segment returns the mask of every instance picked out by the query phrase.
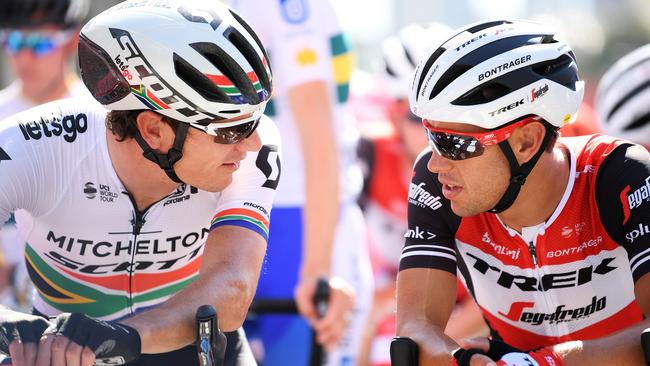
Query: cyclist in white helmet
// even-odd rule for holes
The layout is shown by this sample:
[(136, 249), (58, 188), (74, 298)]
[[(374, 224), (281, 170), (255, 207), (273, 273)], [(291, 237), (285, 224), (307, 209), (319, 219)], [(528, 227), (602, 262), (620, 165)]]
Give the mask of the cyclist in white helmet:
[[(421, 60), (413, 80), (410, 98), (412, 112), (421, 117), (431, 148), (424, 150), (416, 162), (409, 192), (409, 230), (427, 235), (407, 237), (402, 253), (397, 286), (397, 335), (412, 338), (420, 347), (419, 365), (621, 365), (644, 364), (639, 337), (650, 322), (643, 317), (650, 312), (650, 213), (647, 195), (650, 177), (650, 154), (641, 146), (601, 134), (572, 138), (558, 138), (558, 128), (573, 121), (583, 96), (584, 84), (578, 76), (575, 56), (567, 43), (557, 39), (553, 30), (535, 22), (503, 20), (472, 24), (463, 28)], [(491, 330), (491, 338), (470, 340), (459, 344), (442, 333), (454, 303), (457, 273), (480, 307)], [(397, 340), (394, 347), (409, 343)]]
[[(368, 228), (375, 278), (375, 300), (373, 305), (372, 330), (373, 339), (369, 354), (371, 365), (384, 365), (390, 361), (389, 351), (385, 346), (394, 335), (395, 319), (395, 279), (397, 274), (404, 235), (423, 235), (418, 232), (407, 232), (407, 214), (408, 192), (414, 162), (422, 149), (428, 145), (423, 133), (421, 119), (411, 112), (408, 103), (408, 95), (417, 63), (424, 57), (430, 48), (445, 41), (452, 33), (452, 29), (440, 23), (422, 25), (413, 23), (406, 26), (382, 42), (382, 67), (379, 73), (385, 87), (376, 87), (387, 94), (384, 109), (389, 128), (380, 128), (379, 123), (367, 123), (367, 128), (363, 129), (358, 151), (360, 159), (364, 164), (364, 188), (360, 199)], [(485, 326), (477, 307), (464, 290), (459, 292), (453, 320), (448, 323), (445, 333), (455, 339), (478, 334)]]
[(201, 304), (211, 304), (217, 309), (220, 327), (227, 333), (226, 365), (255, 365), (240, 327), (254, 294), (265, 251), (271, 203), (279, 176), (279, 137), (273, 123), (261, 116), (271, 93), (272, 78), (265, 51), (254, 32), (238, 14), (219, 2), (130, 0), (117, 5), (92, 18), (80, 31), (79, 60), (83, 81), (95, 99), (105, 107), (77, 99), (51, 102), (0, 122), (0, 222), (20, 208), (31, 215), (17, 215), (17, 225), (27, 239), (24, 257), (36, 289), (33, 316), (4, 309), (0, 314), (0, 351), (10, 354), (15, 365), (88, 365), (95, 364), (164, 365), (198, 365), (194, 313)]
[[(0, 120), (37, 105), (54, 100), (74, 96), (86, 96), (91, 99), (90, 95), (79, 78), (67, 66), (76, 49), (79, 29), (87, 14), (90, 3), (88, 0), (36, 0), (32, 1), (14, 0), (0, 1), (0, 39), (8, 62), (15, 80), (8, 86), (0, 91)], [(15, 229), (15, 223), (12, 216), (0, 239), (0, 250), (4, 260), (0, 267), (0, 303), (13, 308), (28, 309), (31, 305), (29, 298), (31, 287), (22, 256), (22, 244)]]
[(597, 90), (595, 106), (601, 129), (607, 134), (627, 139), (636, 143), (641, 144), (650, 150), (650, 45), (645, 45), (627, 54), (610, 67), (600, 80)]

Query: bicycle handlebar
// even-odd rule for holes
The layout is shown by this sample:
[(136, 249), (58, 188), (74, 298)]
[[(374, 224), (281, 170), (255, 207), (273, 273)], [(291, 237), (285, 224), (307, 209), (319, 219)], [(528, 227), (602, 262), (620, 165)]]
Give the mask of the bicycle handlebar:
[(196, 315), (197, 337), (196, 343), (199, 361), (199, 366), (219, 366), (223, 365), (225, 354), (225, 336), (220, 332), (218, 324), (218, 319), (216, 311), (211, 305), (203, 305), (198, 308)]
[(650, 328), (647, 328), (642, 332), (641, 337), (641, 344), (644, 355), (644, 360), (645, 358), (646, 365), (650, 366)]

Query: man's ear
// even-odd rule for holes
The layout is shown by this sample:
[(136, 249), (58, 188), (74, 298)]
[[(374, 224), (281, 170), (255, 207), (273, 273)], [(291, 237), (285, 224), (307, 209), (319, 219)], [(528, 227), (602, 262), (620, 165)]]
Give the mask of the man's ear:
[(522, 164), (530, 160), (540, 148), (544, 139), (546, 131), (546, 127), (540, 122), (531, 122), (517, 129), (517, 130), (514, 136), (515, 140), (513, 146), (513, 150), (520, 164)]
[(136, 118), (136, 126), (138, 129), (141, 136), (153, 150), (157, 150), (164, 153), (173, 145), (174, 135), (170, 125), (166, 123), (161, 115), (152, 111), (142, 111)]

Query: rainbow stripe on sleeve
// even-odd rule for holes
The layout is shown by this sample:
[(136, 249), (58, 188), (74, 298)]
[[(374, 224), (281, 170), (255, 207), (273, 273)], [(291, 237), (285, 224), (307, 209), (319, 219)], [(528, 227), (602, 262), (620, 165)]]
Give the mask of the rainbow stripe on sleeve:
[(227, 225), (232, 225), (246, 228), (258, 233), (268, 242), (269, 223), (268, 219), (258, 212), (241, 208), (234, 208), (232, 209), (228, 209), (220, 212), (215, 215), (212, 220), (210, 230), (214, 230), (215, 228)]

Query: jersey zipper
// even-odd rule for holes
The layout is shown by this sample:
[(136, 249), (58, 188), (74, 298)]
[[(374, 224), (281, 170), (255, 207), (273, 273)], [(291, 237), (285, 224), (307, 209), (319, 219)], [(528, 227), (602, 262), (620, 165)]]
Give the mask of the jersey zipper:
[(537, 267), (537, 263), (536, 248), (532, 241), (528, 243), (528, 249), (531, 256), (532, 261), (534, 266)]
[(135, 263), (135, 255), (138, 237), (144, 224), (146, 223), (146, 220), (144, 219), (145, 213), (140, 213), (134, 206), (134, 214), (133, 218), (131, 222), (133, 230), (133, 243), (131, 249), (131, 254), (129, 270), (128, 269), (129, 277), (129, 289), (128, 304), (130, 313), (133, 313), (133, 278)]

